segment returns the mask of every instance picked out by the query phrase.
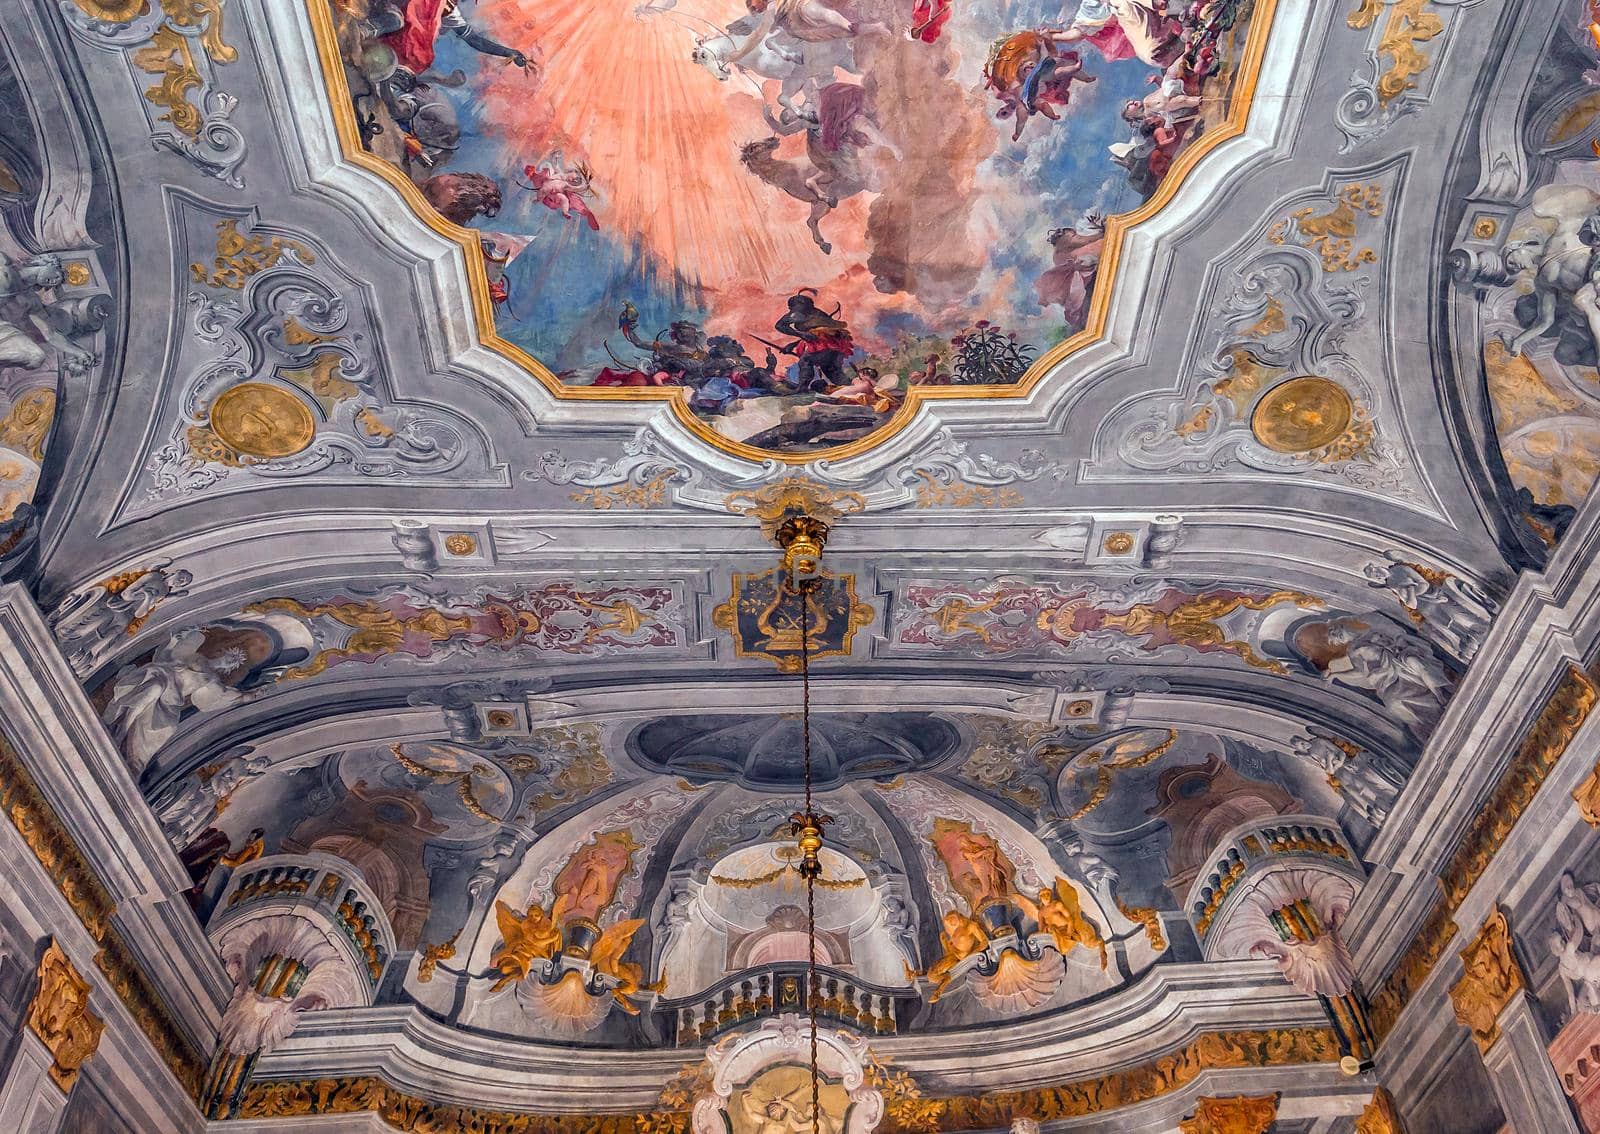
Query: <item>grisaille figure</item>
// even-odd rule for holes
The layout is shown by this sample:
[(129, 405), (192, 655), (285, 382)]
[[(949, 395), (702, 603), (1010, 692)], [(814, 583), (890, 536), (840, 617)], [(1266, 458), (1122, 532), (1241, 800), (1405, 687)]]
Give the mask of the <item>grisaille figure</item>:
[(144, 624), (154, 610), (166, 599), (186, 594), (193, 577), (187, 570), (171, 569), (171, 561), (163, 559), (145, 567), (110, 577), (70, 596), (51, 616), (50, 625), (75, 673), (81, 677), (93, 670)]

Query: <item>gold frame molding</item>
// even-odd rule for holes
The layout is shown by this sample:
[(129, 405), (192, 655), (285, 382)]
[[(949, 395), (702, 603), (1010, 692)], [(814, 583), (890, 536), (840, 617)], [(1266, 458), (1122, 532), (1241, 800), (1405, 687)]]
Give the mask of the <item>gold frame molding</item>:
[(425, 225), (462, 248), (478, 340), (532, 375), (558, 400), (667, 402), (683, 427), (716, 449), (756, 462), (771, 460), (797, 466), (820, 458), (841, 461), (878, 448), (913, 421), (922, 402), (970, 399), (1020, 399), (1029, 397), (1043, 379), (1062, 360), (1103, 338), (1128, 232), (1167, 208), (1200, 162), (1219, 146), (1243, 134), (1254, 101), (1267, 45), (1277, 14), (1277, 0), (1256, 0), (1227, 118), (1179, 156), (1153, 196), (1133, 211), (1108, 218), (1098, 279), (1105, 283), (1095, 288), (1085, 328), (1045, 351), (1016, 384), (911, 389), (896, 414), (866, 437), (819, 453), (778, 453), (724, 437), (692, 413), (685, 390), (568, 386), (528, 352), (498, 336), (477, 232), (439, 217), (418, 188), (393, 165), (363, 149), (328, 0), (305, 0), (331, 112), (343, 160), (386, 181)]

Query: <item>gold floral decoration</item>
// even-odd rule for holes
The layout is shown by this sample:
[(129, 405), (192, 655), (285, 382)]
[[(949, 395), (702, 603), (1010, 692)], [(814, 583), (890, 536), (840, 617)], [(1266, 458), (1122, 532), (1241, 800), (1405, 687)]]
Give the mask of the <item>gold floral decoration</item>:
[(1127, 906), (1119, 896), (1116, 900), (1117, 908), (1125, 917), (1141, 925), (1153, 950), (1158, 954), (1166, 952), (1168, 942), (1164, 934), (1159, 912), (1153, 908)]
[[(160, 0), (166, 19), (146, 44), (133, 52), (131, 58), (133, 65), (140, 70), (159, 77), (159, 82), (143, 91), (145, 99), (155, 106), (166, 108), (160, 118), (191, 138), (198, 136), (204, 120), (201, 109), (189, 99), (189, 93), (203, 84), (191, 44), (196, 41), (212, 63), (227, 64), (237, 60), (237, 50), (224, 41), (222, 0)], [(180, 29), (200, 29), (193, 38)], [(128, 3), (115, 4), (118, 9), (127, 9)]]
[(1460, 953), (1464, 969), (1463, 975), (1449, 991), (1457, 1020), (1469, 1028), (1480, 1051), (1487, 1052), (1499, 1038), (1498, 1016), (1526, 984), (1520, 967), (1513, 954), (1510, 926), (1505, 912), (1498, 908), (1487, 918), (1477, 935)]
[(586, 503), (596, 510), (629, 509), (649, 509), (664, 506), (669, 502), (669, 486), (682, 475), (678, 470), (668, 469), (658, 473), (639, 484), (628, 483), (607, 487), (594, 487), (570, 494), (570, 499), (577, 503)]
[(1278, 1095), (1265, 1096), (1203, 1097), (1198, 1099), (1195, 1114), (1179, 1123), (1180, 1134), (1266, 1134), (1277, 1116)]
[(1324, 272), (1352, 271), (1363, 264), (1377, 262), (1376, 252), (1370, 247), (1356, 248), (1361, 214), (1374, 218), (1383, 216), (1385, 206), (1382, 185), (1375, 183), (1355, 183), (1345, 186), (1328, 212), (1318, 215), (1313, 205), (1293, 211), (1269, 229), (1268, 241), (1276, 245), (1292, 243), (1318, 253)]
[(434, 978), (439, 961), (453, 959), (456, 954), (456, 944), (460, 935), (459, 931), (448, 940), (434, 945), (424, 945), (419, 954), (419, 962), (417, 972), (418, 983), (429, 983)]
[(214, 258), (210, 267), (198, 262), (191, 265), (191, 273), (196, 282), (218, 288), (241, 291), (250, 277), (276, 265), (287, 250), (305, 264), (314, 263), (314, 254), (302, 244), (294, 240), (275, 236), (268, 238), (254, 232), (247, 235), (239, 232), (237, 219), (226, 219), (218, 222)]
[[(1415, 78), (1431, 66), (1432, 58), (1419, 50), (1417, 45), (1431, 40), (1443, 32), (1444, 24), (1440, 17), (1424, 10), (1430, 0), (1396, 0), (1378, 45), (1379, 53), (1390, 58), (1390, 66), (1378, 80), (1376, 90), (1380, 105), (1386, 106), (1402, 93), (1415, 87)], [(1381, 0), (1361, 0), (1360, 4), (1347, 18), (1347, 26), (1358, 30), (1372, 27), (1382, 7)]]
[(91, 987), (53, 937), (39, 962), (36, 974), (36, 991), (28, 1012), (27, 1025), (53, 1057), (48, 1072), (53, 1082), (64, 1092), (70, 1091), (82, 1067), (95, 1053), (104, 1029), (104, 1021), (88, 1009)]
[(952, 508), (990, 508), (1019, 506), (1023, 501), (1021, 493), (1013, 487), (975, 486), (959, 481), (944, 483), (928, 471), (916, 469), (916, 507), (921, 508), (947, 507)]

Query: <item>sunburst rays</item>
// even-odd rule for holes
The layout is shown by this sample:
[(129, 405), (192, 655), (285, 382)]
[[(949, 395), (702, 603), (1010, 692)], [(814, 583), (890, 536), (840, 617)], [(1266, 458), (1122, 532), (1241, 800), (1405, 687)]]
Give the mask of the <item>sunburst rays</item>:
[[(826, 278), (838, 269), (814, 247), (804, 227), (805, 207), (755, 179), (739, 162), (739, 146), (768, 133), (757, 89), (739, 74), (724, 84), (690, 61), (695, 34), (686, 23), (698, 17), (721, 25), (745, 13), (742, 4), (716, 0), (680, 0), (675, 10), (638, 20), (633, 14), (639, 0), (592, 0), (583, 4), (520, 0), (482, 9), (496, 31), (509, 42), (538, 45), (544, 64), (536, 89), (514, 68), (494, 77), (483, 90), (495, 131), (505, 137), (508, 165), (527, 163), (556, 148), (593, 168), (602, 224), (612, 235), (638, 242), (643, 252), (691, 285), (714, 292), (755, 281), (771, 292)], [(853, 209), (838, 216), (835, 224), (861, 224)]]

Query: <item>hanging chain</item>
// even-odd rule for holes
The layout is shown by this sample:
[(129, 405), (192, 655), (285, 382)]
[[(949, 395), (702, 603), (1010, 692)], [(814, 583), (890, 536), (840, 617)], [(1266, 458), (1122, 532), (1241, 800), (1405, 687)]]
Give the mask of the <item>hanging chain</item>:
[(808, 946), (806, 982), (806, 1010), (809, 1024), (812, 1134), (819, 1134), (821, 1072), (819, 1063), (818, 1008), (820, 982), (817, 973), (817, 937), (815, 903), (815, 885), (822, 872), (823, 829), (833, 819), (816, 811), (814, 804), (813, 763), (811, 724), (810, 663), (811, 595), (822, 586), (819, 561), (827, 531), (826, 525), (810, 516), (791, 516), (776, 534), (784, 552), (781, 587), (784, 592), (798, 596), (800, 612), (800, 666), (802, 678), (802, 741), (804, 792), (804, 809), (791, 815), (791, 831), (797, 838), (801, 860), (799, 870), (805, 880)]
[[(814, 897), (816, 872), (805, 871), (808, 944), (807, 1007), (809, 1020), (812, 1134), (818, 1134), (820, 1117), (820, 1082), (818, 1056), (817, 973), (817, 948)], [(802, 585), (800, 589), (801, 625), (802, 710), (805, 811), (814, 824), (812, 756), (810, 724), (809, 645), (809, 587)]]

